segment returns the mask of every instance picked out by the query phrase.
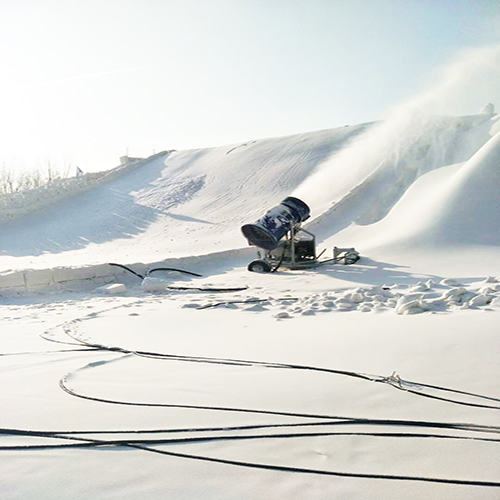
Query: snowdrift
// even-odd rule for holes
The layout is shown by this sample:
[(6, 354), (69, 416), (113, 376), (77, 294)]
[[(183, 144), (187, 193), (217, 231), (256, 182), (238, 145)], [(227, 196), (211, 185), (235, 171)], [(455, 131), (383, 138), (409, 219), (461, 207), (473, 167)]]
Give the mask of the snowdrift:
[(440, 207), (436, 211), (433, 224), (419, 231), (422, 238), (428, 239), (430, 243), (439, 244), (444, 243), (454, 245), (500, 245), (500, 131), (484, 146), (449, 180), (440, 202)]
[(499, 195), (500, 179), (500, 133), (496, 133), (470, 160), (462, 164), (451, 165), (428, 173), (415, 181), (384, 219), (370, 226), (365, 227), (355, 223), (336, 236), (340, 242), (353, 239), (361, 244), (367, 251), (375, 249), (391, 247), (393, 252), (414, 248), (445, 252), (458, 247), (491, 246), (497, 249), (500, 244), (500, 199)]

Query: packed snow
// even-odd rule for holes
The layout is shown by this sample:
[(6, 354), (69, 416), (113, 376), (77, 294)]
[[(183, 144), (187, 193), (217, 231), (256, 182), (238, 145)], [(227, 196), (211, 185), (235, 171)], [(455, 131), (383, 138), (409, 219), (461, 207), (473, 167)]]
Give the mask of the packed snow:
[[(401, 499), (495, 499), (499, 497), (500, 367), (500, 119), (489, 103), (476, 116), (450, 117), (397, 114), (385, 121), (190, 151), (168, 151), (94, 177), (83, 177), (0, 200), (0, 272), (2, 416), (0, 491), (5, 499), (199, 499)], [(248, 273), (246, 265), (258, 255), (239, 232), (242, 225), (253, 222), (289, 195), (301, 198), (313, 211), (304, 227), (317, 236), (318, 250), (331, 257), (334, 246), (357, 248), (362, 258), (353, 265), (331, 264), (304, 270), (281, 268), (272, 273)]]

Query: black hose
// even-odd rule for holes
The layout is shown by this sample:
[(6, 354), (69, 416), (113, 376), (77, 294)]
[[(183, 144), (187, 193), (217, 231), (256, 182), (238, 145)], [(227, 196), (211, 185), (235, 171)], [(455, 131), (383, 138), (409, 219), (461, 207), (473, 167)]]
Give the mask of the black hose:
[(197, 277), (202, 277), (202, 275), (189, 271), (174, 268), (160, 267), (159, 268), (155, 268), (151, 269), (147, 272), (146, 276), (149, 276), (152, 272), (161, 271), (173, 271), (182, 273)]
[(220, 288), (206, 287), (191, 287), (171, 286), (166, 287), (168, 290), (183, 291), (191, 291), (214, 292), (237, 292), (245, 290), (249, 288), (247, 286), (237, 287)]
[(141, 279), (144, 279), (144, 275), (143, 277), (141, 274), (139, 274), (130, 268), (126, 266), (120, 264), (114, 263), (108, 263), (108, 265), (113, 266), (119, 267), (135, 275)]
[[(190, 275), (197, 277), (202, 277), (202, 275), (190, 271), (174, 268), (160, 267), (158, 268), (154, 268), (147, 271), (146, 276), (149, 276), (152, 272), (161, 271), (173, 271), (182, 273)], [(141, 279), (143, 279), (146, 277), (136, 272), (132, 269), (124, 265), (115, 263), (108, 263), (108, 265), (119, 267), (135, 275)]]
[[(185, 444), (211, 441), (261, 439), (282, 439), (302, 437), (347, 436), (365, 435), (379, 437), (427, 438), (448, 439), (469, 439), (481, 441), (499, 441), (498, 439), (480, 438), (474, 438), (446, 435), (402, 433), (330, 432), (311, 433), (219, 436), (176, 438), (172, 439), (140, 439), (106, 440), (74, 436), (75, 432), (34, 431), (15, 429), (0, 429), (0, 434), (8, 435), (41, 437), (68, 440), (72, 443), (49, 445), (13, 445), (0, 447), (2, 451), (78, 448), (89, 448), (108, 446), (124, 446), (163, 455), (256, 469), (330, 476), (375, 479), (424, 482), (468, 486), (493, 487), (500, 487), (500, 482), (399, 475), (333, 471), (320, 469), (302, 468), (219, 458), (202, 455), (175, 452), (149, 447), (153, 445)], [(97, 431), (96, 434), (108, 433), (108, 431)]]
[(277, 271), (281, 265), (284, 259), (285, 252), (283, 249), (283, 252), (279, 261), (275, 267), (271, 269), (272, 274), (273, 273)]

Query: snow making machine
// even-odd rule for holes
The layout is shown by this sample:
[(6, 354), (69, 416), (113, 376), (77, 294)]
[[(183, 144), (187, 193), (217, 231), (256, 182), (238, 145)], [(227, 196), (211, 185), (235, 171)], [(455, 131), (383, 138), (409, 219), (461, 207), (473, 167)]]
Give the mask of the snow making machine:
[(302, 223), (310, 217), (310, 209), (306, 203), (296, 197), (287, 197), (279, 204), (271, 209), (260, 219), (254, 223), (244, 225), (241, 229), (243, 234), (250, 244), (259, 248), (259, 258), (251, 262), (248, 266), (249, 271), (265, 273), (275, 271), (282, 266), (292, 270), (314, 268), (322, 265), (340, 263), (348, 265), (353, 264), (360, 258), (358, 252), (353, 248), (342, 248), (334, 247), (332, 258), (319, 260), (324, 251), (317, 255), (315, 237), (312, 233), (301, 227)]

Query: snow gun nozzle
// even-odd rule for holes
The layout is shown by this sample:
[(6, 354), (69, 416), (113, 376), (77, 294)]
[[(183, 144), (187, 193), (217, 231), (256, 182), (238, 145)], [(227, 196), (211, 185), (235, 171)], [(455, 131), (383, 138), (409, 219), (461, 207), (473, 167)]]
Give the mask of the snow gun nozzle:
[(279, 204), (271, 209), (261, 218), (254, 223), (244, 225), (241, 229), (243, 234), (250, 244), (268, 250), (272, 250), (278, 247), (279, 242), (288, 232), (292, 228), (298, 226), (310, 217), (310, 209), (308, 205), (300, 199), (293, 197), (287, 197)]

